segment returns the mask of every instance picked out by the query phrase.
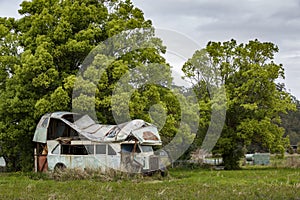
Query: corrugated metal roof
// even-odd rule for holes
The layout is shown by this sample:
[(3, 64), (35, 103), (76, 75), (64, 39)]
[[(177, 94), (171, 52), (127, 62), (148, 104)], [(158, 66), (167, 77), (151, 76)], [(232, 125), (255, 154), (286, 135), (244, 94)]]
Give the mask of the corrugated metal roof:
[[(56, 112), (50, 113), (44, 115), (41, 120), (37, 126), (33, 141), (46, 143), (46, 136), (43, 137), (43, 140), (38, 140), (43, 133), (48, 130), (47, 127), (43, 127), (43, 121), (48, 117), (52, 118), (59, 119), (66, 124), (78, 132), (79, 135), (84, 137), (89, 140), (96, 142), (121, 142), (133, 137), (141, 143), (152, 145), (161, 145), (161, 139), (156, 126), (139, 119), (132, 120), (128, 122), (122, 124), (114, 125), (110, 125), (100, 124), (96, 122), (90, 117), (87, 115), (80, 115), (76, 113), (68, 112)], [(79, 116), (77, 119), (70, 120), (66, 119), (67, 115)], [(49, 126), (48, 119), (46, 124)]]

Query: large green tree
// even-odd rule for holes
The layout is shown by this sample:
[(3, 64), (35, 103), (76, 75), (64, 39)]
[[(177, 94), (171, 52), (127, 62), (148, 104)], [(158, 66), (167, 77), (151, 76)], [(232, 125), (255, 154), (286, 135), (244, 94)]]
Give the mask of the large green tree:
[[(212, 110), (210, 98), (209, 88), (220, 87), (225, 86), (226, 100), (226, 116), (224, 126), (222, 130), (221, 136), (212, 152), (222, 155), (226, 169), (235, 169), (239, 167), (239, 161), (251, 144), (259, 144), (269, 151), (283, 153), (288, 143), (287, 139), (283, 137), (284, 133), (284, 129), (280, 127), (281, 120), (280, 113), (286, 113), (287, 111), (296, 108), (292, 102), (289, 94), (282, 90), (278, 89), (276, 82), (277, 78), (284, 78), (284, 70), (282, 65), (274, 63), (274, 54), (278, 52), (278, 47), (269, 42), (261, 42), (257, 40), (250, 41), (246, 44), (239, 44), (234, 40), (224, 42), (209, 42), (205, 49), (196, 51), (192, 58), (187, 61), (183, 67), (187, 79), (194, 83), (194, 89), (198, 95), (200, 105), (206, 110)], [(210, 115), (208, 111), (203, 117), (210, 119)], [(210, 124), (203, 124), (207, 128)]]
[[(140, 118), (156, 124), (161, 130), (164, 143), (169, 142), (178, 131), (184, 134), (176, 138), (176, 144), (192, 141), (191, 128), (187, 125), (181, 125), (180, 121), (183, 117), (193, 122), (198, 119), (188, 111), (183, 113), (180, 106), (189, 107), (188, 103), (181, 105), (184, 98), (180, 93), (176, 94), (169, 88), (172, 82), (170, 67), (161, 56), (166, 50), (160, 39), (154, 37), (154, 30), (150, 21), (144, 19), (143, 11), (133, 6), (130, 0), (34, 0), (22, 2), (20, 11), (21, 19), (0, 18), (0, 78), (0, 142), (1, 150), (0, 154), (4, 156), (10, 170), (31, 170), (33, 165), (33, 150), (34, 144), (31, 142), (36, 125), (40, 117), (47, 112), (62, 111), (71, 111), (72, 107), (84, 111), (94, 106), (97, 118), (102, 123), (118, 123), (129, 118), (121, 118), (122, 114), (128, 110), (130, 118)], [(120, 80), (126, 80), (126, 73), (130, 79), (128, 87), (133, 91), (128, 102), (123, 102), (129, 90), (115, 92)], [(132, 38), (136, 36), (145, 41), (144, 45), (134, 42), (141, 40)], [(137, 35), (133, 34), (136, 29), (143, 29)], [(76, 88), (75, 95), (73, 89), (75, 83)], [(113, 110), (112, 99), (115, 103)], [(127, 87), (125, 81), (123, 87)], [(130, 48), (132, 45), (137, 48)]]
[[(130, 1), (66, 0), (35, 0), (22, 2), (20, 11), (21, 19), (14, 19), (0, 18), (0, 74), (1, 78), (0, 89), (0, 137), (1, 155), (4, 155), (10, 170), (31, 170), (33, 163), (33, 145), (31, 141), (36, 124), (40, 117), (47, 112), (72, 109), (72, 89), (75, 78), (82, 63), (91, 50), (104, 40), (125, 30), (137, 28), (151, 28), (151, 22), (144, 19), (142, 11), (134, 7)], [(109, 94), (110, 85), (114, 78), (110, 78), (105, 87), (108, 91), (106, 95), (102, 93), (98, 97), (98, 109), (107, 109), (108, 105), (103, 103)], [(149, 55), (164, 62), (160, 55), (164, 47), (153, 49)], [(98, 115), (106, 122), (111, 122), (110, 115), (105, 112)], [(108, 71), (110, 77), (114, 77), (115, 70)], [(145, 54), (143, 60), (149, 56)]]

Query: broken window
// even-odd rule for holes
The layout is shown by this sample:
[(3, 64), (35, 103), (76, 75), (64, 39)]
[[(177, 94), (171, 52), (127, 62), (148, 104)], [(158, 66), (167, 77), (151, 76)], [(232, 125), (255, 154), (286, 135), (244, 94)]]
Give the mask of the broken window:
[(72, 128), (68, 125), (66, 124), (62, 121), (58, 119), (52, 119), (54, 118), (50, 119), (50, 123), (48, 129), (48, 133), (47, 137), (48, 140), (52, 140), (56, 139), (60, 137), (78, 137), (78, 133)]
[(94, 154), (94, 145), (85, 145), (85, 147), (87, 151), (88, 154)]
[(152, 152), (153, 151), (152, 146), (146, 146), (142, 145), (141, 147), (143, 152)]
[(135, 150), (134, 148), (135, 144), (122, 144), (121, 151), (125, 153), (129, 153), (134, 152), (139, 153), (141, 152), (139, 147), (137, 144)]
[(47, 128), (48, 123), (49, 119), (50, 118), (46, 118), (42, 123), (42, 125), (40, 125), (44, 128)]
[(116, 155), (116, 153), (114, 149), (109, 145), (108, 146), (108, 155)]

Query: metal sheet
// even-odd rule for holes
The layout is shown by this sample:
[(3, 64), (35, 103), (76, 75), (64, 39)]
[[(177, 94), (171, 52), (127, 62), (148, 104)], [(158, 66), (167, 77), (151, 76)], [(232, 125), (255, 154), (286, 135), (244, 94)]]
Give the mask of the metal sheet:
[(47, 139), (47, 129), (46, 129), (42, 127), (37, 127), (35, 131), (33, 141), (36, 142), (42, 143), (46, 143)]

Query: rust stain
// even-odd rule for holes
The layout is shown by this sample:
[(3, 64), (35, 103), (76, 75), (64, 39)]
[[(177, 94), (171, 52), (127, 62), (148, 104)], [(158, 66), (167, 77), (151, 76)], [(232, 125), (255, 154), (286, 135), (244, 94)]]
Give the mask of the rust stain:
[(143, 139), (146, 140), (151, 140), (158, 141), (159, 140), (153, 133), (149, 131), (145, 131), (144, 133), (143, 131)]

